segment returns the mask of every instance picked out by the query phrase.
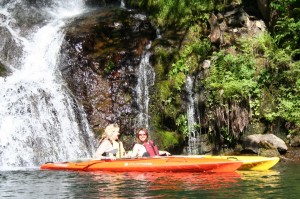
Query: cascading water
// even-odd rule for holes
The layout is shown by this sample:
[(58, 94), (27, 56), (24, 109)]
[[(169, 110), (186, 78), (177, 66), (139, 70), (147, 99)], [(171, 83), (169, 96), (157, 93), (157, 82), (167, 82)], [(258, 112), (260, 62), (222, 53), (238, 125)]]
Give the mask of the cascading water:
[(137, 117), (137, 122), (136, 126), (139, 127), (149, 128), (149, 112), (148, 108), (149, 102), (149, 88), (154, 85), (155, 75), (154, 69), (152, 67), (149, 61), (149, 58), (151, 54), (149, 51), (150, 47), (151, 47), (151, 43), (149, 43), (146, 47), (146, 49), (142, 56), (138, 71), (138, 82), (136, 87), (137, 95), (137, 101), (139, 113)]
[(189, 76), (188, 75), (186, 81), (187, 101), (187, 113), (188, 133), (188, 143), (187, 150), (188, 154), (199, 154), (198, 145), (197, 143), (199, 143), (198, 141), (199, 137), (198, 132), (197, 132), (195, 127), (196, 123), (195, 118), (195, 100), (194, 100), (192, 88), (193, 88), (193, 81), (191, 77)]
[[(40, 0), (31, 5), (26, 1), (12, 0), (14, 1), (0, 2), (0, 34), (3, 39), (0, 43), (1, 50), (0, 55), (0, 62), (6, 65), (12, 73), (4, 78), (0, 76), (0, 169), (11, 169), (11, 167), (35, 167), (47, 161), (60, 161), (85, 157), (90, 157), (94, 149), (95, 140), (93, 134), (89, 128), (85, 115), (81, 108), (71, 96), (64, 84), (58, 69), (59, 52), (64, 36), (63, 28), (72, 17), (84, 12), (84, 0), (58, 0), (48, 1)], [(39, 20), (33, 21), (37, 16)]]
[(122, 8), (126, 8), (126, 6), (124, 0), (121, 0), (120, 8), (121, 7)]

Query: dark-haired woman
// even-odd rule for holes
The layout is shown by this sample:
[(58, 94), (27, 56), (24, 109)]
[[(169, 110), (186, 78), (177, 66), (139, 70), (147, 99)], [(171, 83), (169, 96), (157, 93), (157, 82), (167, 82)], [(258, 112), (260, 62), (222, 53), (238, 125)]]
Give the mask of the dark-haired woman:
[(136, 133), (136, 143), (133, 148), (131, 155), (131, 157), (145, 157), (154, 156), (165, 155), (169, 156), (170, 154), (169, 152), (165, 151), (159, 151), (157, 146), (155, 145), (153, 141), (149, 139), (149, 135), (147, 129), (141, 128), (142, 129), (138, 129)]

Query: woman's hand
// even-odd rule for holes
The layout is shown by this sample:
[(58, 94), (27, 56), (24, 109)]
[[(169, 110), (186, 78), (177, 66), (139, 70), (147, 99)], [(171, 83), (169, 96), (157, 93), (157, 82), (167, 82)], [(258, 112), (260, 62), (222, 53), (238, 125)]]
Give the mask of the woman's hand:
[(159, 155), (162, 156), (171, 156), (171, 154), (167, 151), (159, 151)]

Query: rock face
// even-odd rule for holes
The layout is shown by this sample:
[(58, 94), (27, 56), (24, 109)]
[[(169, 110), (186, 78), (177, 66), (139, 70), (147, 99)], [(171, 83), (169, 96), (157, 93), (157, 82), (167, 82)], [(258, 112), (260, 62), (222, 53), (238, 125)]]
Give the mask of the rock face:
[(235, 42), (237, 38), (244, 36), (250, 37), (258, 35), (266, 30), (266, 26), (263, 20), (258, 19), (254, 16), (250, 16), (242, 7), (238, 6), (229, 10), (222, 14), (220, 13), (216, 14), (212, 13), (209, 19), (211, 29), (209, 37), (210, 41), (215, 44), (218, 44), (224, 47), (230, 47)]
[(265, 21), (269, 22), (270, 18), (270, 10), (269, 6), (270, 2), (269, 0), (257, 0), (258, 7), (261, 13), (262, 14)]
[(147, 20), (145, 16), (131, 11), (118, 8), (102, 8), (94, 12), (80, 17), (69, 26), (66, 32), (65, 41), (62, 48), (62, 64), (61, 69), (63, 76), (72, 92), (83, 105), (87, 115), (90, 124), (96, 132), (102, 131), (108, 123), (117, 122), (121, 128), (121, 133), (129, 134), (133, 132), (134, 126), (134, 120), (137, 113), (137, 109), (135, 103), (136, 96), (135, 87), (137, 83), (137, 78), (136, 71), (140, 62), (142, 54), (147, 44), (157, 36), (155, 30)]

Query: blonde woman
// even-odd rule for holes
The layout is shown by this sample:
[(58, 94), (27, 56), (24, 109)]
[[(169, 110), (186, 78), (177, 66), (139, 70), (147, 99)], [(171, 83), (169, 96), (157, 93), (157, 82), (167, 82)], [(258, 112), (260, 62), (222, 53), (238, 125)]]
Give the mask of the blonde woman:
[(100, 144), (94, 155), (94, 158), (98, 158), (109, 157), (113, 159), (117, 158), (121, 158), (125, 156), (125, 150), (122, 142), (118, 140), (118, 136), (120, 135), (119, 131), (120, 129), (118, 125), (116, 124), (111, 124), (106, 127), (104, 132), (99, 142), (100, 142)]

